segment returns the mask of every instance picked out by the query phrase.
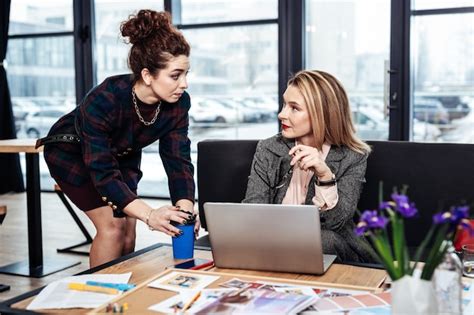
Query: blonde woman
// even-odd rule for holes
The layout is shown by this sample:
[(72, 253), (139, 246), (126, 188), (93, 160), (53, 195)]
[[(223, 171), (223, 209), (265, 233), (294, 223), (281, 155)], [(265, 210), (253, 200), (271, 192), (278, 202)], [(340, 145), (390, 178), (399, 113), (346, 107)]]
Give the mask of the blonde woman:
[(283, 107), (278, 117), (281, 122), (282, 133), (259, 142), (254, 158), (244, 203), (303, 204), (315, 204), (319, 208), (321, 221), (323, 253), (337, 255), (340, 262), (375, 262), (373, 251), (365, 239), (359, 238), (353, 233), (354, 225), (353, 218), (361, 191), (366, 169), (367, 158), (371, 148), (356, 136), (347, 95), (342, 85), (334, 76), (322, 71), (300, 71), (290, 80), (283, 96), (284, 102)]

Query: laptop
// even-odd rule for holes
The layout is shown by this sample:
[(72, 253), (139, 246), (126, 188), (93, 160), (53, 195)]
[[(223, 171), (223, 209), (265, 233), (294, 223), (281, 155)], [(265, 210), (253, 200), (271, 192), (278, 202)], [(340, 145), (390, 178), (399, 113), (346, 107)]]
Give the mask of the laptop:
[(245, 269), (286, 272), (313, 274), (323, 274), (337, 257), (334, 255), (323, 255), (322, 248), (319, 212), (316, 206), (304, 205), (260, 204), (230, 203), (221, 203), (205, 202), (204, 207), (205, 216), (215, 265), (221, 268)]

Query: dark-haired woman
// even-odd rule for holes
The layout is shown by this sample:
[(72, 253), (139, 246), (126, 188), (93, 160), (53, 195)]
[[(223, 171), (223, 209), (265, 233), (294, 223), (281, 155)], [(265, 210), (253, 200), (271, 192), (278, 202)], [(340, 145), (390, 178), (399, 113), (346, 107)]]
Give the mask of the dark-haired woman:
[[(97, 231), (90, 252), (90, 268), (134, 251), (136, 219), (143, 220), (151, 230), (158, 230), (174, 237), (182, 232), (169, 221), (184, 222), (194, 218), (194, 193), (193, 168), (190, 157), (190, 142), (188, 135), (190, 97), (184, 90), (188, 87), (186, 78), (189, 68), (190, 46), (180, 32), (173, 27), (168, 13), (142, 10), (121, 24), (121, 33), (132, 45), (128, 59), (132, 73), (110, 77), (89, 92), (76, 109), (61, 118), (52, 127), (47, 137), (39, 140), (38, 145), (45, 145), (44, 156), (52, 176), (71, 201), (91, 219)], [(137, 185), (142, 175), (140, 168), (142, 149), (158, 140), (160, 156), (167, 174), (172, 205), (155, 209), (137, 196)], [(199, 230), (199, 220), (194, 229)]]

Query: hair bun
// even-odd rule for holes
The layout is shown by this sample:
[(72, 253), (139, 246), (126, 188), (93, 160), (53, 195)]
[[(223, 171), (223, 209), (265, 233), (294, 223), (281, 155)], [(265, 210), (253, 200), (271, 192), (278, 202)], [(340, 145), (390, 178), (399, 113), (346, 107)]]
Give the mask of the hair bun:
[(121, 27), (121, 32), (123, 37), (128, 37), (131, 44), (134, 44), (138, 42), (146, 39), (156, 32), (165, 31), (170, 31), (172, 27), (170, 14), (167, 12), (159, 12), (151, 10), (141, 10), (135, 15), (131, 15), (127, 21), (122, 22)]

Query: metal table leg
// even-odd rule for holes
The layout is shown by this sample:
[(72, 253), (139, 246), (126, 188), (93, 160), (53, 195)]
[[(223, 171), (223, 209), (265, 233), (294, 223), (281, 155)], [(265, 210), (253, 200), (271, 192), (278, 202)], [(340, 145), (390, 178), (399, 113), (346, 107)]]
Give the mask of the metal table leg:
[(6, 274), (26, 276), (39, 278), (76, 265), (80, 263), (67, 259), (56, 257), (47, 258), (43, 262), (42, 232), (41, 219), (41, 202), (40, 198), (41, 194), (39, 164), (39, 153), (26, 153), (26, 167), (27, 189), (27, 210), (28, 232), (28, 239), (29, 257), (28, 261), (23, 261), (4, 266), (0, 268), (0, 273)]

